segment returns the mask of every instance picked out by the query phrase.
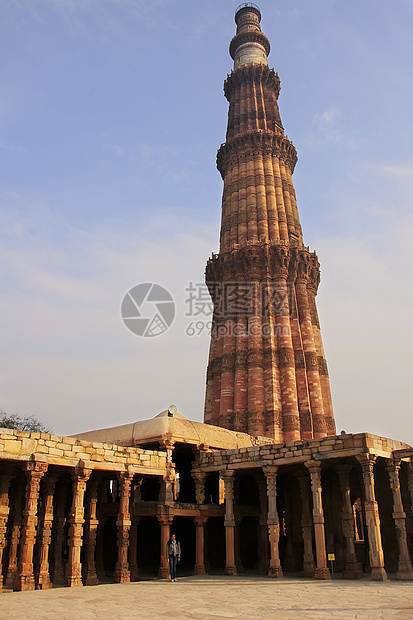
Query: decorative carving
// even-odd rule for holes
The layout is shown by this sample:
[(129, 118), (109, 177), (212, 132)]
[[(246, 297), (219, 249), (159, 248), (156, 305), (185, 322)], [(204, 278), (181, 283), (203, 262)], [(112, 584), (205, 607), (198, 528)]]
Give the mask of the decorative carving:
[(242, 370), (246, 370), (247, 368), (247, 362), (248, 356), (247, 351), (238, 351), (236, 352), (235, 363), (235, 370), (241, 369)]
[(225, 354), (222, 356), (222, 360), (221, 371), (224, 372), (234, 372), (235, 360), (235, 353), (227, 353), (229, 354)]
[(263, 352), (262, 348), (250, 348), (248, 351), (248, 368), (259, 367), (259, 368), (263, 368), (264, 363), (263, 356)]
[(318, 371), (318, 360), (316, 352), (308, 351), (306, 352), (305, 353), (305, 358), (307, 370), (316, 371)]
[(300, 369), (305, 369), (305, 361), (303, 351), (300, 349), (295, 349), (294, 352), (295, 366), (296, 370)]
[(317, 359), (318, 361), (318, 366), (319, 374), (323, 376), (327, 376), (328, 378), (328, 372), (327, 363), (324, 357), (320, 356), (319, 355)]
[(221, 146), (217, 154), (217, 167), (223, 179), (231, 163), (232, 158), (235, 156), (239, 159), (244, 156), (252, 149), (253, 152), (262, 154), (266, 151), (270, 150), (271, 155), (277, 157), (293, 172), (298, 158), (294, 145), (289, 139), (280, 133), (276, 133), (268, 131), (262, 131), (258, 133), (252, 131), (240, 134), (228, 139), (226, 143)]
[(295, 367), (295, 363), (294, 350), (288, 347), (283, 347), (278, 350), (278, 363), (280, 368), (292, 367), (293, 368)]

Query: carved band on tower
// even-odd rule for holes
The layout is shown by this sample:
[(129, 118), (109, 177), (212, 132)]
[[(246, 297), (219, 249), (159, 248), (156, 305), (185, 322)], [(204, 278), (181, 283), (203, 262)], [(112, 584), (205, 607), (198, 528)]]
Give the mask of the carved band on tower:
[(336, 434), (328, 376), (315, 300), (320, 278), (319, 263), (316, 254), (304, 246), (292, 177), (297, 158), (293, 143), (285, 136), (277, 102), (280, 89), (279, 75), (268, 67), (269, 41), (260, 28), (261, 14), (257, 6), (246, 2), (238, 8), (235, 17), (237, 32), (229, 47), (235, 66), (224, 85), (224, 92), (229, 104), (227, 138), (217, 153), (217, 166), (224, 182), (219, 255), (213, 254), (206, 267), (206, 281), (215, 307), (206, 386), (205, 422), (254, 435), (272, 437), (281, 442)]

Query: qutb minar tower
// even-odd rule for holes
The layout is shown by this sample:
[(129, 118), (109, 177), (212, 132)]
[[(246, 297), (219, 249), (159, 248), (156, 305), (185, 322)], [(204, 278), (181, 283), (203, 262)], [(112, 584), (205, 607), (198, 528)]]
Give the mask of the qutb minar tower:
[(336, 434), (328, 375), (315, 300), (320, 279), (319, 263), (316, 254), (304, 246), (292, 177), (297, 158), (295, 147), (284, 133), (277, 101), (280, 89), (279, 75), (268, 67), (269, 41), (260, 28), (261, 15), (258, 6), (246, 2), (236, 10), (237, 32), (229, 47), (234, 66), (224, 85), (224, 92), (229, 104), (228, 124), (225, 142), (217, 153), (217, 166), (224, 182), (219, 254), (211, 256), (206, 268), (206, 281), (214, 303), (214, 317), (207, 376), (205, 422), (254, 435), (271, 437), (280, 442), (323, 437)]

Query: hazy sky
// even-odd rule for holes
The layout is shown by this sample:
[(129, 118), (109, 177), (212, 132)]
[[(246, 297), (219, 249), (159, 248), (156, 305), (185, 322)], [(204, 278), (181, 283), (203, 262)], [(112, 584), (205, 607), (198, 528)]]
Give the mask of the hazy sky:
[[(223, 81), (233, 65), (227, 49), (235, 31), (235, 2), (222, 0), (3, 0), (0, 5), (2, 51), (0, 283), (1, 338), (0, 407), (11, 413), (34, 414), (61, 435), (153, 417), (174, 402), (183, 416), (202, 421), (209, 337), (205, 328), (200, 335), (185, 335), (192, 318), (185, 316), (188, 283), (201, 283), (207, 258), (218, 249), (222, 182), (215, 166), (216, 151), (225, 138), (227, 103), (222, 92)], [(280, 112), (286, 132), (300, 155), (294, 177), (305, 242), (318, 253), (322, 274), (318, 305), (331, 382), (338, 431), (370, 432), (413, 443), (412, 400), (413, 372), (412, 310), (413, 306), (413, 149), (412, 0), (261, 0), (262, 28), (272, 44), (269, 62), (281, 77)], [(128, 289), (142, 282), (156, 282), (168, 288), (176, 302), (176, 321), (163, 335), (143, 339), (129, 332), (120, 320), (120, 304)]]

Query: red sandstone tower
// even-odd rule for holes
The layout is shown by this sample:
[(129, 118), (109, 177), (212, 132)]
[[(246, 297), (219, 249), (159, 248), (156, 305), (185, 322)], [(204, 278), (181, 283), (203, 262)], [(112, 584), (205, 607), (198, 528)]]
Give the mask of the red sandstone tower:
[(214, 327), (211, 335), (204, 422), (255, 435), (272, 437), (281, 442), (335, 435), (335, 428), (328, 375), (315, 300), (320, 278), (319, 263), (316, 254), (304, 246), (292, 177), (297, 158), (295, 148), (284, 134), (277, 101), (280, 89), (279, 75), (268, 67), (269, 41), (260, 28), (261, 13), (256, 5), (246, 2), (236, 10), (237, 33), (229, 46), (235, 67), (223, 85), (229, 108), (226, 140), (217, 153), (217, 166), (224, 182), (219, 254), (211, 256), (206, 268), (206, 281), (214, 303)]

